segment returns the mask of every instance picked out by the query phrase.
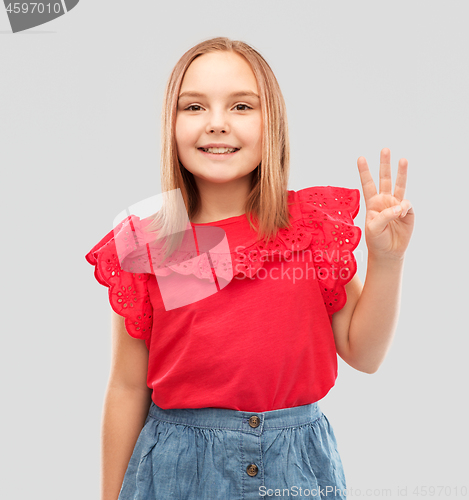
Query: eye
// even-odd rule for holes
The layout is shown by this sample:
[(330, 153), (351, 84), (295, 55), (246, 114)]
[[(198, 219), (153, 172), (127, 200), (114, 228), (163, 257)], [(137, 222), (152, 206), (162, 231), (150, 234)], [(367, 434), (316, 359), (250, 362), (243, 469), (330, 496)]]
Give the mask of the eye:
[[(188, 107), (184, 109), (187, 110), (191, 110), (190, 108), (196, 107), (200, 108), (200, 106), (198, 105), (190, 105), (192, 106), (188, 106)], [(199, 110), (194, 110), (197, 111)]]
[[(194, 111), (199, 111), (201, 108), (201, 106), (197, 105), (191, 105), (187, 107), (183, 110)], [(247, 109), (237, 109), (240, 106), (249, 109), (254, 109), (250, 106), (245, 104), (239, 104), (235, 106), (235, 108), (239, 111), (244, 111)], [(198, 109), (190, 109), (192, 108), (200, 108)]]
[[(239, 104), (234, 107), (237, 108), (239, 107), (237, 106), (243, 106), (249, 109), (253, 109), (253, 108), (245, 104)], [(245, 110), (241, 110), (239, 111), (243, 111)]]

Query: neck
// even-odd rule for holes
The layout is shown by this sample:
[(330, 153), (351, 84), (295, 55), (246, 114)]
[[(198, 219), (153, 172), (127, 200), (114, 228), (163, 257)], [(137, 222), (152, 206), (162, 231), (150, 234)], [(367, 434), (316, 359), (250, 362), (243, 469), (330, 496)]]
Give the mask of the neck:
[(252, 173), (247, 176), (224, 183), (211, 183), (199, 178), (195, 178), (199, 192), (201, 201), (198, 212), (193, 216), (191, 222), (196, 223), (204, 223), (217, 221), (241, 215), (245, 212), (245, 203), (250, 192)]

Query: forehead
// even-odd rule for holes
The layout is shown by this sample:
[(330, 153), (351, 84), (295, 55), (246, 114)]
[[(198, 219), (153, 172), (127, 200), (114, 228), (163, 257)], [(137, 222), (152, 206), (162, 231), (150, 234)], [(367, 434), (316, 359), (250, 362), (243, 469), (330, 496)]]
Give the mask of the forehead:
[(211, 52), (198, 57), (190, 64), (184, 76), (181, 87), (180, 92), (189, 91), (195, 91), (208, 94), (217, 95), (228, 94), (240, 90), (250, 90), (258, 94), (258, 89), (256, 79), (249, 64), (243, 57), (236, 53), (228, 52)]

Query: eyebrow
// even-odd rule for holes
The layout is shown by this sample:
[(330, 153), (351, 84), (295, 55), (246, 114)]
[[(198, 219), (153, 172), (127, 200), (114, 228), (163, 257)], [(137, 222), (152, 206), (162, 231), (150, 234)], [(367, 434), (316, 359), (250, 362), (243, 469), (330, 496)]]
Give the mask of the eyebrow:
[[(228, 97), (254, 97), (258, 99), (259, 99), (259, 96), (255, 93), (251, 91), (240, 91), (236, 92), (230, 93)], [(188, 91), (181, 93), (178, 98), (178, 100), (184, 97), (198, 97), (200, 98), (207, 97), (205, 94), (193, 91)]]

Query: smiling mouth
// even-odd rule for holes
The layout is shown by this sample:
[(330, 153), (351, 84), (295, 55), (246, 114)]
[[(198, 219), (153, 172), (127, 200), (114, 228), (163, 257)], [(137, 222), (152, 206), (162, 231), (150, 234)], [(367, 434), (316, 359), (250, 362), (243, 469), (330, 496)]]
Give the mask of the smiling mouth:
[(200, 150), (206, 153), (213, 154), (230, 154), (234, 152), (239, 151), (240, 148), (219, 148), (222, 149), (229, 149), (226, 151), (220, 151), (222, 152), (216, 151), (209, 151), (209, 149), (220, 149), (218, 148), (206, 148), (208, 149), (202, 148), (197, 148)]

